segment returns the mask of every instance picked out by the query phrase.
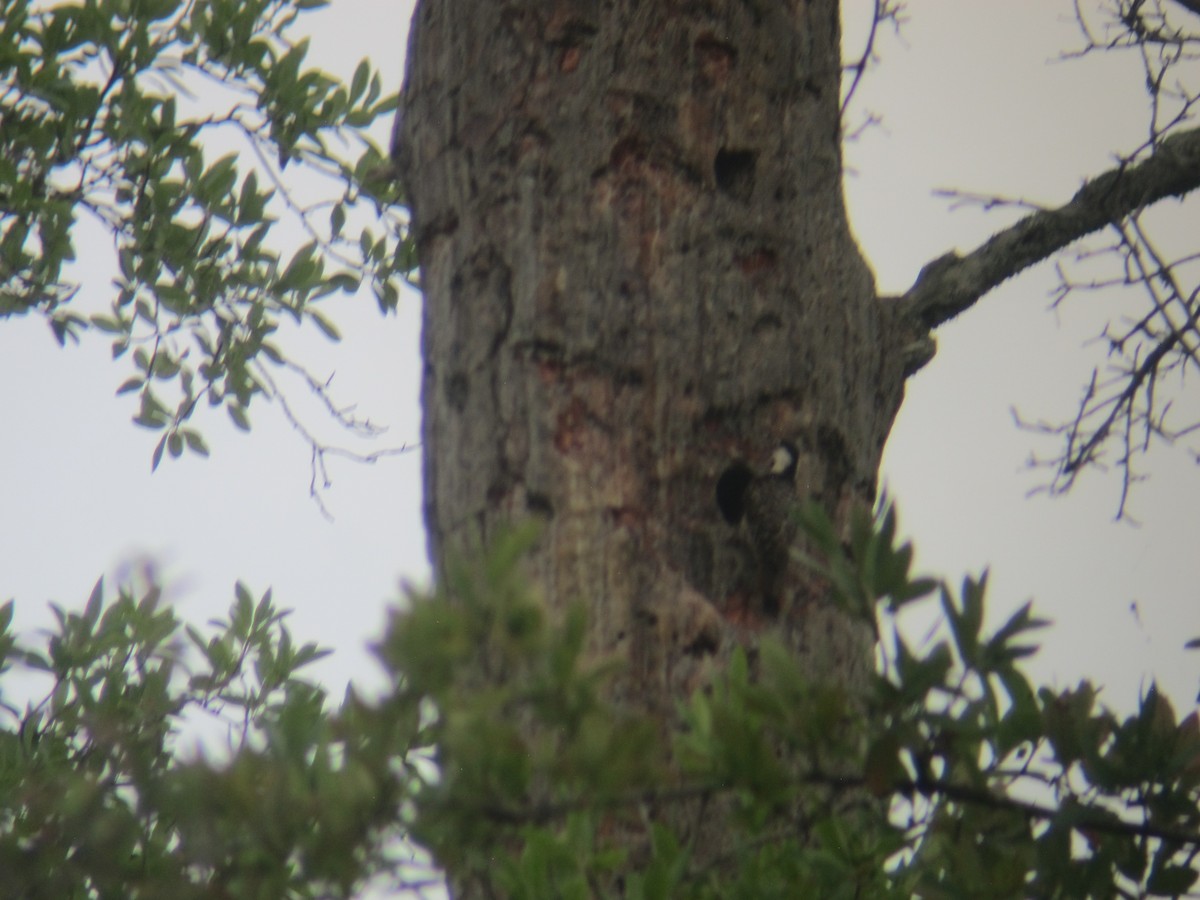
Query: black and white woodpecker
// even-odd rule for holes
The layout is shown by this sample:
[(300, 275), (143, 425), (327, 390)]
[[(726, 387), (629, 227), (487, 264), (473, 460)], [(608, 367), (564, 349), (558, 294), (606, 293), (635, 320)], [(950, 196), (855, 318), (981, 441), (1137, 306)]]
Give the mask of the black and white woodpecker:
[(756, 474), (743, 463), (735, 463), (719, 478), (716, 489), (717, 502), (723, 516), (732, 526), (745, 520), (754, 552), (764, 612), (776, 615), (782, 607), (782, 594), (792, 546), (796, 537), (795, 507), (798, 501), (795, 482), (799, 454), (794, 444), (783, 440), (773, 452), (768, 470), (763, 474)]

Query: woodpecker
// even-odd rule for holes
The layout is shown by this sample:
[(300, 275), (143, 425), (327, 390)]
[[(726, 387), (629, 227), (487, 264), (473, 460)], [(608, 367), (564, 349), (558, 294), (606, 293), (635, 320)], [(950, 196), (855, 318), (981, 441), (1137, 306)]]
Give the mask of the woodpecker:
[(784, 440), (773, 453), (767, 473), (756, 475), (743, 463), (735, 463), (720, 478), (717, 485), (717, 501), (723, 515), (730, 524), (738, 525), (744, 518), (754, 551), (764, 612), (776, 615), (783, 604), (781, 595), (790, 557), (790, 550), (797, 533), (794, 511), (797, 500), (795, 478), (798, 462), (798, 453), (794, 444)]

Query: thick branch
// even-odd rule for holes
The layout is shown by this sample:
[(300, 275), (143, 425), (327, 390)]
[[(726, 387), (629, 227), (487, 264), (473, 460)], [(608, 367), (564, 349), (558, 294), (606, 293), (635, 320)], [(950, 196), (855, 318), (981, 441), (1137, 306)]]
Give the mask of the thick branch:
[[(448, 803), (460, 812), (482, 815), (493, 823), (504, 825), (543, 825), (575, 812), (591, 808), (607, 809), (684, 801), (717, 795), (729, 789), (726, 785), (696, 783), (672, 788), (630, 791), (596, 801), (581, 798), (533, 803), (522, 807), (488, 803), (463, 805)], [(1020, 799), (992, 789), (924, 776), (916, 780), (901, 779), (888, 786), (891, 791), (905, 796), (919, 795), (931, 800), (943, 797), (954, 801), (1015, 813), (1033, 820), (1050, 822), (1061, 818), (1062, 808)], [(1076, 817), (1069, 822), (1072, 828), (1081, 832), (1089, 831), (1133, 838), (1154, 838), (1190, 846), (1200, 846), (1200, 832), (1149, 822), (1127, 821), (1108, 809), (1083, 805), (1077, 808)], [(811, 772), (800, 777), (805, 783), (823, 785), (840, 791), (853, 792), (871, 788), (868, 780), (860, 776), (838, 776), (820, 772)]]
[(924, 266), (912, 288), (901, 299), (900, 313), (930, 330), (969, 308), (992, 288), (1075, 241), (1139, 209), (1167, 197), (1180, 197), (1200, 186), (1200, 128), (1179, 132), (1164, 140), (1151, 157), (1135, 165), (1123, 165), (1086, 182), (1068, 203), (1058, 208), (1033, 212), (965, 256), (951, 252)]

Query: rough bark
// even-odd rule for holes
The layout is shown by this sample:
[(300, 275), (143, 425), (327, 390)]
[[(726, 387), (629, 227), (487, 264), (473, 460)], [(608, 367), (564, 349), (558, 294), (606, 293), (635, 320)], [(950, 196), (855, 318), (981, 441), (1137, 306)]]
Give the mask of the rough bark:
[[(745, 622), (756, 614), (739, 573), (738, 534), (719, 516), (713, 493), (720, 473), (738, 458), (761, 468), (778, 442), (788, 438), (802, 450), (797, 493), (816, 497), (841, 516), (856, 501), (871, 502), (879, 455), (902, 394), (902, 341), (848, 232), (843, 207), (837, 113), (839, 74), (837, 4), (831, 0), (804, 3), (470, 2), (443, 0), (421, 5), (414, 20), (400, 146), (421, 261), (424, 294), (426, 497), (431, 556), (438, 561), (448, 548), (478, 548), (501, 523), (533, 514), (546, 518), (547, 532), (534, 566), (547, 598), (586, 598), (594, 615), (596, 648), (616, 651), (639, 664), (640, 696), (666, 698), (676, 693), (678, 654), (688, 646), (682, 621)], [(680, 620), (674, 609), (696, 604), (706, 608)]]
[(721, 474), (738, 462), (760, 472), (783, 439), (799, 448), (794, 494), (819, 500), (843, 524), (854, 505), (872, 503), (880, 454), (901, 398), (911, 332), (876, 295), (872, 277), (849, 234), (843, 203), (839, 127), (840, 44), (837, 0), (613, 0), (440, 0), (420, 4), (414, 18), (397, 151), (411, 206), (424, 294), (425, 498), (431, 556), (437, 565), (451, 552), (476, 552), (507, 522), (537, 515), (546, 528), (529, 566), (535, 583), (551, 605), (582, 599), (591, 615), (590, 650), (626, 662), (617, 698), (665, 717), (738, 643), (751, 648), (767, 627), (784, 632), (817, 674), (854, 685), (868, 673), (873, 659), (869, 632), (832, 608), (814, 575), (794, 566), (786, 574), (779, 613), (765, 604), (748, 530), (721, 517), (714, 492)]
[[(930, 358), (929, 329), (961, 311), (1005, 278), (1140, 205), (1193, 189), (1199, 176), (1195, 131), (1169, 138), (1149, 161), (1090, 181), (1063, 209), (1035, 213), (965, 258), (950, 254), (927, 267), (913, 289), (900, 301), (877, 298), (872, 278), (849, 233), (843, 204), (838, 112), (840, 70), (838, 0), (427, 0), (414, 17), (396, 152), (412, 212), (424, 295), (425, 513), (433, 562), (480, 551), (504, 524), (532, 516), (546, 523), (529, 572), (550, 607), (581, 599), (590, 611), (592, 652), (626, 662), (617, 698), (669, 720), (676, 701), (698, 687), (736, 645), (752, 649), (765, 629), (785, 634), (816, 676), (859, 684), (873, 661), (869, 633), (831, 607), (818, 580), (795, 565), (782, 574), (782, 597), (764, 597), (754, 530), (720, 515), (715, 489), (723, 474), (761, 471), (781, 441), (799, 448), (793, 495), (817, 499), (841, 527), (856, 504), (872, 503), (881, 451), (902, 397), (904, 378)], [(693, 852), (719, 854), (719, 839), (701, 835)]]

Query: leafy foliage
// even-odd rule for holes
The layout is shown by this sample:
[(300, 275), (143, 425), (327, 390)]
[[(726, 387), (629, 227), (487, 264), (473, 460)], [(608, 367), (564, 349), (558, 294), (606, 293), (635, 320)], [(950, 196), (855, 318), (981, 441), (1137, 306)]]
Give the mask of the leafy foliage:
[[(182, 627), (155, 584), (122, 588), (115, 600), (106, 604), (100, 582), (80, 614), (56, 608), (57, 628), (43, 651), (20, 648), (9, 630), (13, 609), (11, 601), (0, 610), (0, 668), (11, 682), (16, 665), (51, 677), (50, 691), (22, 712), (5, 702), (0, 740), (0, 861), (9, 897), (264, 897), (344, 895), (387, 855), (368, 838), (395, 816), (397, 782), (387, 776), (387, 761), (365, 741), (337, 732), (341, 722), (352, 720), (358, 701), (348, 696), (341, 719), (327, 717), (324, 692), (302, 678), (299, 671), (325, 653), (311, 644), (295, 645), (268, 592), (257, 600), (240, 584), (227, 621), (213, 622), (208, 632)], [(203, 723), (219, 724), (229, 741), (217, 766), (186, 752), (184, 739)], [(393, 733), (387, 754), (396, 753), (410, 734)]]
[[(294, 643), (269, 592), (257, 600), (240, 584), (228, 618), (206, 631), (184, 626), (162, 604), (159, 586), (123, 587), (109, 606), (99, 583), (78, 614), (55, 608), (57, 628), (44, 649), (24, 648), (11, 632), (12, 602), (0, 607), (0, 675), (27, 668), (51, 677), (51, 689), (22, 711), (5, 701), (0, 732), (0, 858), (7, 878), (29, 896), (83, 896), (120, 889), (123, 896), (343, 896), (381, 870), (414, 878), (387, 840), (419, 838), (442, 862), (511, 896), (589, 896), (620, 871), (629, 896), (826, 896), (1017, 897), (1181, 896), (1193, 887), (1200, 834), (1200, 728), (1195, 712), (1179, 722), (1168, 701), (1151, 687), (1137, 712), (1122, 720), (1098, 706), (1090, 683), (1060, 692), (1033, 689), (1016, 665), (1035, 650), (1028, 635), (1043, 624), (1024, 606), (990, 635), (983, 632), (986, 581), (966, 579), (960, 591), (908, 575), (912, 548), (896, 544), (890, 512), (872, 524), (860, 517), (848, 552), (834, 542), (826, 568), (838, 602), (874, 608), (887, 657), (864, 704), (838, 684), (808, 682), (798, 659), (780, 643), (765, 640), (755, 667), (742, 655), (680, 710), (681, 727), (666, 745), (652, 723), (608, 703), (605, 688), (613, 669), (586, 656), (584, 615), (572, 609), (559, 622), (523, 586), (517, 567), (529, 534), (510, 535), (487, 560), (458, 564), (436, 596), (411, 598), (411, 609), (397, 615), (379, 651), (394, 676), (394, 691), (372, 704), (352, 695), (331, 715), (323, 693), (297, 674), (323, 651)], [(732, 804), (735, 851), (719, 872), (692, 867), (687, 836), (646, 818), (645, 810), (697, 802)], [(935, 591), (945, 614), (946, 636), (928, 647), (914, 647), (897, 632), (889, 614)], [(228, 758), (215, 763), (189, 757), (180, 741), (197, 717), (221, 721), (228, 736)], [(809, 510), (809, 534), (818, 545), (832, 533), (819, 513)], [(647, 855), (631, 861), (625, 840), (631, 830), (642, 835)]]
[[(267, 366), (290, 363), (271, 339), (283, 319), (312, 323), (333, 339), (338, 335), (320, 301), (368, 283), (384, 311), (396, 307), (399, 279), (414, 267), (386, 157), (365, 132), (395, 107), (396, 95), (383, 96), (379, 76), (364, 59), (347, 85), (304, 64), (308, 42), (291, 43), (287, 32), (301, 12), (325, 5), (323, 0), (98, 0), (40, 10), (26, 0), (0, 0), (0, 273), (0, 317), (33, 312), (45, 316), (60, 343), (92, 328), (112, 335), (113, 356), (130, 358), (135, 372), (118, 389), (140, 397), (136, 424), (162, 432), (153, 459), (208, 450), (191, 418), (201, 402), (225, 408), (236, 425), (247, 429), (250, 399), (272, 387)], [(118, 266), (110, 309), (85, 309), (68, 268), (86, 235), (85, 218), (111, 236)], [(308, 240), (290, 255), (275, 249), (270, 237), (285, 225), (302, 230)], [(316, 174), (326, 189), (297, 194), (300, 173)]]
[[(805, 524), (840, 604), (873, 613), (886, 653), (868, 697), (849, 697), (843, 684), (807, 680), (800, 660), (779, 642), (765, 639), (755, 660), (736, 652), (729, 667), (681, 707), (673, 733), (609, 701), (607, 686), (618, 669), (586, 652), (584, 614), (575, 608), (557, 617), (525, 587), (518, 568), (532, 533), (512, 533), (487, 558), (455, 564), (435, 596), (411, 596), (377, 650), (394, 678), (391, 692), (369, 703), (351, 693), (336, 712), (298, 672), (322, 652), (293, 642), (269, 593), (257, 599), (239, 585), (229, 618), (206, 631), (181, 627), (152, 584), (105, 605), (99, 584), (80, 614), (57, 610), (58, 627), (44, 651), (23, 648), (9, 632), (11, 602), (0, 615), (0, 667), (31, 667), (53, 678), (47, 696), (20, 712), (9, 703), (0, 741), (0, 861), (8, 878), (32, 896), (247, 896), (348, 896), (381, 874), (412, 890), (438, 884), (434, 872), (408, 842), (419, 842), (464, 885), (514, 897), (1117, 897), (1184, 896), (1195, 883), (1200, 830), (1200, 726), (1194, 713), (1179, 722), (1166, 699), (1150, 688), (1137, 712), (1123, 720), (1100, 707), (1090, 683), (1060, 692), (1034, 689), (1017, 668), (1041, 622), (1024, 606), (992, 633), (984, 632), (986, 579), (964, 581), (961, 590), (909, 575), (912, 549), (896, 539), (893, 513), (859, 517), (844, 549), (821, 513), (809, 508)], [(893, 612), (933, 595), (945, 613), (945, 635), (927, 646), (912, 646), (896, 629)], [(181, 737), (195, 717), (216, 717), (228, 728), (228, 758), (208, 761), (181, 752)], [(727, 853), (701, 865), (688, 822), (720, 811), (730, 831)]]
[[(990, 635), (983, 631), (986, 579), (966, 579), (958, 593), (932, 580), (910, 578), (911, 546), (897, 542), (894, 513), (859, 517), (844, 549), (821, 511), (809, 508), (804, 521), (840, 604), (876, 621), (886, 659), (864, 704), (841, 684), (806, 681), (800, 660), (780, 643), (766, 640), (755, 665), (739, 652), (728, 669), (681, 710), (682, 728), (662, 747), (650, 725), (609, 706), (596, 685), (604, 670), (582, 665), (576, 619), (552, 627), (540, 603), (513, 587), (508, 567), (485, 566), (451, 593), (462, 602), (421, 605), (397, 624), (384, 654), (413, 688), (423, 684), (438, 713), (431, 726), (443, 780), (418, 796), (417, 834), (457, 873), (467, 872), (508, 896), (587, 896), (615, 891), (605, 873), (633, 868), (623, 887), (630, 896), (1013, 897), (1180, 896), (1195, 882), (1194, 854), (1200, 843), (1200, 731), (1195, 714), (1178, 723), (1168, 702), (1152, 688), (1138, 713), (1122, 721), (1098, 706), (1090, 684), (1059, 693), (1034, 689), (1018, 670), (1018, 661), (1036, 651), (1029, 634), (1045, 624), (1023, 606)], [(651, 821), (644, 812), (698, 801), (714, 809), (730, 805), (735, 832), (726, 865), (698, 869), (689, 859), (690, 835)], [(914, 648), (896, 629), (893, 612), (936, 593), (945, 615), (945, 638)], [(631, 865), (629, 832), (640, 833), (647, 858)]]

